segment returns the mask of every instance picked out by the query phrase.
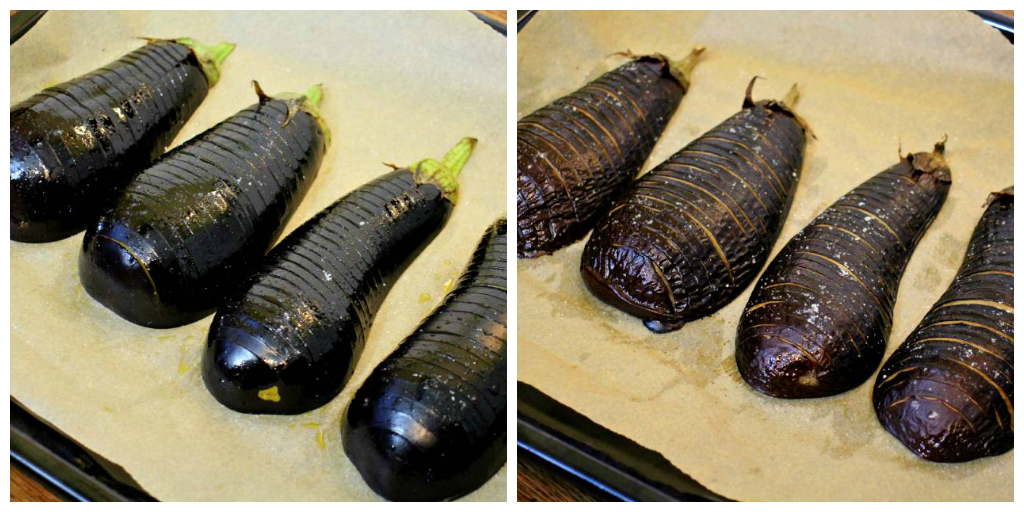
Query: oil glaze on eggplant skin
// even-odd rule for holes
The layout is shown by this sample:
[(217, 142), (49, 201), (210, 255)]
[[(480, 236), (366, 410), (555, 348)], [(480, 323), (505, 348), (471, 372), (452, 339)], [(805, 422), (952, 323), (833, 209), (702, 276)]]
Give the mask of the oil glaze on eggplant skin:
[(187, 324), (211, 314), (232, 288), (256, 266), (281, 232), (317, 174), (329, 137), (317, 110), (322, 92), (317, 85), (304, 95), (284, 94), (271, 98), (256, 85), (259, 101), (170, 152), (131, 181), (113, 207), (87, 229), (79, 259), (79, 274), (85, 290), (100, 303), (131, 322), (148, 327), (167, 328)]
[(581, 239), (604, 213), (606, 206), (638, 173), (690, 86), (690, 74), (704, 48), (697, 48), (686, 58), (675, 62), (660, 54), (637, 57), (602, 76), (573, 93), (557, 100), (520, 120), (517, 124), (517, 256), (530, 258), (551, 253)]
[(507, 301), (506, 221), (502, 219), (488, 229), (458, 283), (441, 304), (364, 382), (348, 407), (342, 427), (345, 453), (372, 489), (384, 498), (399, 501), (451, 500), (470, 493), (486, 482), (506, 463)]
[(457, 176), (469, 158), (476, 141), (466, 137), (441, 160), (425, 159), (405, 169), (397, 169), (356, 189), (303, 224), (277, 245), (218, 310), (209, 333), (201, 369), (207, 389), (222, 405), (239, 412), (255, 414), (299, 414), (325, 405), (343, 389), (361, 354), (375, 315), (405, 269), (444, 227), (457, 198)]
[(879, 372), (873, 394), (874, 409), (883, 427), (916, 455), (935, 462), (963, 462), (982, 457), (999, 455), (1013, 449), (1013, 242), (1013, 187), (990, 196), (987, 207), (970, 240), (963, 263), (950, 286), (907, 339), (892, 355)]
[(739, 322), (736, 344), (736, 361), (741, 377), (758, 392), (781, 398), (810, 398), (834, 395), (852, 389), (867, 380), (878, 367), (884, 355), (900, 279), (915, 247), (935, 218), (945, 200), (951, 184), (950, 170), (944, 159), (944, 140), (930, 153), (909, 154), (892, 167), (880, 173), (848, 192), (794, 237), (772, 261), (756, 285)]
[(798, 96), (795, 85), (784, 101), (764, 100), (756, 103), (750, 98), (756, 77), (748, 84), (742, 110), (689, 144), (635, 182), (610, 206), (584, 247), (580, 271), (587, 288), (602, 301), (641, 319), (652, 332), (662, 333), (677, 330), (686, 323), (711, 314), (728, 304), (750, 284), (764, 265), (786, 217), (801, 172), (806, 141), (805, 125), (791, 110)]
[(68, 237), (83, 230), (116, 198), (118, 193), (131, 179), (161, 156), (219, 78), (221, 64), (234, 48), (233, 44), (203, 45), (189, 38), (174, 40), (156, 40), (95, 71), (46, 89), (11, 108), (10, 127), (11, 167), (11, 240), (22, 242), (50, 242)]

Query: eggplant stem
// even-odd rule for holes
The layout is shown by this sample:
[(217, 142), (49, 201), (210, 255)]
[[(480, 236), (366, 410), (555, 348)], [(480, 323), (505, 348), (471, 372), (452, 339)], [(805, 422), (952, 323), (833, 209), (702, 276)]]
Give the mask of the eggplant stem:
[(699, 58), (706, 48), (702, 46), (697, 46), (687, 56), (680, 60), (676, 61), (669, 61), (670, 73), (683, 85), (684, 89), (689, 90), (690, 86), (690, 77), (694, 68), (698, 62)]
[(469, 136), (460, 140), (440, 161), (430, 158), (421, 160), (409, 166), (417, 181), (421, 183), (431, 183), (439, 187), (443, 193), (453, 204), (457, 204), (458, 186), (458, 176), (469, 159), (478, 140)]
[(999, 200), (1008, 199), (1012, 201), (1014, 197), (1014, 188), (1015, 187), (1011, 186), (1007, 188), (1000, 191), (990, 193), (984, 205), (985, 208), (989, 207), (992, 203)]
[(286, 126), (298, 111), (304, 111), (314, 118), (321, 128), (324, 136), (325, 146), (329, 146), (331, 142), (331, 133), (326, 122), (322, 116), (319, 108), (324, 94), (322, 84), (317, 84), (311, 87), (301, 94), (288, 92), (269, 95), (264, 92), (257, 81), (253, 79), (252, 84), (261, 103), (268, 100), (275, 99), (285, 102), (288, 107), (288, 115), (284, 123)]
[(744, 99), (742, 107), (744, 109), (753, 107), (755, 103), (752, 98), (752, 91), (755, 83), (757, 79), (763, 79), (765, 78), (759, 75), (754, 75), (748, 85), (745, 92)]
[(642, 55), (637, 55), (627, 48), (625, 51), (614, 52), (614, 53), (608, 55), (608, 57), (619, 56), (625, 57), (631, 59), (636, 59), (642, 57)]
[[(174, 39), (172, 41), (185, 46), (189, 47), (201, 66), (200, 67), (207, 79), (210, 87), (213, 87), (219, 80), (221, 74), (220, 69), (223, 63), (236, 47), (234, 43), (222, 43), (211, 45), (205, 45), (192, 38), (185, 37)], [(146, 39), (152, 42), (154, 40)]]
[(782, 102), (784, 105), (792, 109), (800, 98), (800, 94), (797, 83), (794, 83), (783, 99)]
[(925, 153), (909, 154), (906, 158), (915, 171), (915, 176), (922, 175), (929, 175), (936, 179), (947, 183), (951, 183), (951, 176), (949, 167), (944, 157), (945, 145), (948, 139), (948, 135), (944, 135), (942, 140), (936, 143), (931, 153)]

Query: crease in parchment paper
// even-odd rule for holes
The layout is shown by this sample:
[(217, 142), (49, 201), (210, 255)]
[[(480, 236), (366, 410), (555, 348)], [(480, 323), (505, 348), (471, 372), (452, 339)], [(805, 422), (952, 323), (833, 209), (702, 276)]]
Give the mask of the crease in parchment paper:
[[(341, 395), (324, 407), (298, 416), (250, 416), (229, 411), (208, 395), (198, 370), (211, 317), (177, 329), (153, 330), (127, 323), (91, 299), (82, 289), (76, 271), (82, 234), (52, 244), (11, 244), (11, 396), (80, 443), (123, 468), (148, 492), (160, 500), (291, 500), (330, 501), (379, 499), (363, 482), (342, 451), (339, 418), (353, 393), (367, 376), (444, 296), (444, 283), (459, 276), (484, 230), (506, 210), (506, 40), (467, 12), (344, 13), (234, 12), (50, 12), (11, 51), (11, 105), (53, 83), (64, 81), (99, 67), (143, 44), (136, 37), (194, 37), (208, 44), (227, 40), (238, 45), (223, 67), (222, 78), (175, 140), (175, 146), (258, 100), (249, 82), (256, 78), (267, 92), (301, 91), (322, 82), (325, 93), (321, 109), (334, 135), (315, 183), (286, 228), (286, 233), (352, 189), (390, 170), (380, 162), (408, 164), (426, 157), (439, 158), (462, 137), (474, 136), (480, 140), (460, 179), (460, 199), (445, 229), (420, 255), (394, 287), (377, 316), (356, 371)], [(467, 500), (505, 501), (507, 470), (503, 469)]]
[[(708, 49), (693, 73), (692, 86), (644, 168), (649, 169), (740, 109), (746, 84), (754, 74), (768, 78), (754, 86), (753, 99), (781, 98), (795, 81), (802, 92), (795, 111), (807, 120), (818, 139), (809, 141), (804, 167), (790, 212), (772, 254), (830, 204), (864, 180), (897, 162), (897, 151), (925, 151), (948, 133), (947, 154), (954, 180), (948, 200), (911, 259), (900, 286), (888, 348), (890, 353), (903, 341), (954, 277), (988, 193), (1013, 185), (1013, 49), (1001, 35), (968, 12), (618, 12), (614, 13), (541, 11), (518, 35), (518, 117), (525, 115), (625, 61), (613, 52), (662, 53), (678, 59), (698, 44)], [(587, 292), (578, 274), (584, 240), (551, 256), (517, 261), (518, 378), (603, 426), (665, 456), (674, 465), (716, 493), (737, 500), (1013, 500), (1013, 452), (962, 464), (934, 464), (915, 457), (879, 426), (870, 399), (874, 377), (852, 391), (831, 398), (789, 401), (770, 398), (752, 391), (738, 376), (734, 358), (735, 328), (752, 286), (718, 313), (665, 335), (650, 334), (639, 320), (606, 305)]]

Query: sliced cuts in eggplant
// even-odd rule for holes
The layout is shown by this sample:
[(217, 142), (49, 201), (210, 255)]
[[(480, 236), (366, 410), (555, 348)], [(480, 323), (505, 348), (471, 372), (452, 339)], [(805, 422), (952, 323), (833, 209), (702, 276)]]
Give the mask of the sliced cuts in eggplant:
[(491, 478), (506, 462), (507, 310), (507, 288), (506, 223), (503, 218), (488, 229), (456, 287), (407, 339), (373, 371), (350, 402), (342, 427), (345, 452), (372, 489), (389, 500), (416, 501), (454, 499), (476, 489)]
[(963, 263), (950, 286), (907, 339), (892, 355), (878, 374), (873, 395), (875, 411), (884, 428), (916, 455), (935, 462), (961, 462), (1004, 453), (1013, 448), (1013, 306), (1014, 275), (1013, 187), (990, 196), (988, 205), (970, 240)]
[(784, 101), (764, 100), (755, 103), (751, 97), (755, 77), (747, 88), (742, 110), (695, 140), (629, 186), (595, 228), (583, 251), (581, 274), (588, 289), (602, 300), (642, 320), (651, 331), (662, 333), (679, 329), (683, 324), (714, 313), (741, 293), (763, 267), (787, 215), (802, 167), (806, 139), (804, 123), (790, 110), (798, 96), (795, 85)]
[(22, 242), (50, 242), (68, 237), (83, 230), (111, 204), (129, 181), (161, 156), (219, 79), (220, 66), (235, 47), (229, 43), (207, 46), (188, 38), (173, 40), (156, 40), (93, 72), (48, 88), (11, 108), (10, 128), (11, 212), (11, 240)]
[(608, 204), (637, 175), (690, 85), (689, 77), (703, 48), (697, 48), (685, 59), (675, 62), (660, 54), (638, 57), (607, 73), (573, 93), (561, 98), (523, 118), (517, 124), (517, 252), (520, 257), (534, 257), (551, 253), (581, 239), (604, 213)]
[(951, 172), (943, 157), (944, 140), (930, 153), (909, 154), (892, 167), (867, 180), (834, 203), (793, 238), (772, 261), (756, 285), (739, 323), (736, 345), (736, 360), (740, 375), (753, 389), (768, 395), (785, 398), (808, 398), (835, 395), (862, 384), (878, 367), (884, 355), (899, 283), (911, 254), (943, 205), (951, 184)]
[(317, 111), (322, 92), (317, 85), (302, 95), (287, 93), (270, 98), (254, 83), (260, 101), (169, 152), (129, 183), (112, 209), (87, 229), (79, 259), (79, 274), (85, 290), (99, 302), (130, 322), (149, 327), (167, 328), (184, 325), (211, 314), (233, 287), (254, 269), (281, 232), (315, 178), (330, 136)]
[(400, 275), (444, 227), (457, 198), (458, 175), (468, 159), (477, 140), (466, 137), (439, 162), (428, 158), (403, 169), (398, 169), (357, 188), (293, 231), (263, 259), (217, 312), (212, 325), (202, 363), (203, 378), (210, 393), (226, 407), (246, 414), (297, 414), (321, 407), (337, 395), (350, 377), (361, 354), (375, 315)]

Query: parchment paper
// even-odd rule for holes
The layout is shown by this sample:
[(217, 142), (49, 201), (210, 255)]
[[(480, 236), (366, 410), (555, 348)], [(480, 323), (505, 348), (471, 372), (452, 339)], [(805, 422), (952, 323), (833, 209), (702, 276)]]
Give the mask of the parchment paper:
[[(425, 157), (440, 157), (463, 136), (474, 135), (480, 142), (461, 176), (460, 200), (446, 228), (402, 276), (380, 311), (354, 375), (341, 395), (324, 407), (299, 416), (257, 417), (231, 412), (208, 395), (197, 370), (211, 318), (172, 330), (150, 330), (123, 321), (84, 294), (77, 275), (77, 255), (83, 235), (55, 243), (34, 245), (11, 243), (11, 396), (80, 443), (125, 468), (150, 494), (161, 500), (377, 500), (341, 450), (339, 419), (352, 394), (369, 374), (443, 297), (445, 283), (458, 277), (487, 226), (506, 211), (506, 49), (503, 37), (466, 12), (394, 13), (181, 13), (49, 12), (11, 51), (11, 104), (49, 85), (90, 71), (141, 45), (136, 36), (174, 37), (191, 36), (208, 43), (230, 41), (239, 45), (225, 63), (221, 80), (177, 138), (180, 143), (258, 100), (249, 82), (256, 78), (267, 92), (302, 91), (316, 83), (324, 83), (323, 113), (334, 135), (317, 180), (288, 227), (289, 231), (353, 188), (389, 170), (381, 162), (408, 164)], [(505, 469), (467, 499), (506, 500)]]
[[(745, 86), (754, 74), (768, 77), (754, 87), (754, 99), (782, 97), (793, 82), (800, 82), (802, 96), (795, 109), (815, 130), (792, 208), (772, 255), (821, 211), (854, 186), (895, 163), (901, 139), (904, 152), (929, 150), (945, 133), (954, 182), (947, 203), (917, 249), (901, 282), (889, 352), (905, 339), (953, 278), (988, 193), (1013, 184), (1013, 48), (1002, 36), (968, 12), (860, 13), (570, 13), (541, 11), (518, 36), (518, 110), (521, 117), (624, 61), (608, 54), (628, 49), (638, 53), (661, 52), (680, 58), (695, 45), (707, 46), (706, 59), (695, 69), (690, 90), (647, 163), (648, 169), (740, 109)], [(518, 378), (602, 425), (664, 455), (673, 464), (715, 492), (737, 500), (1011, 500), (1013, 496), (1013, 453), (963, 464), (939, 465), (916, 458), (880, 427), (869, 399), (874, 378), (849, 393), (826, 399), (790, 401), (769, 398), (752, 391), (738, 376), (734, 360), (735, 327), (752, 288), (714, 315), (668, 335), (651, 335), (638, 320), (603, 304), (586, 291), (578, 274), (583, 241), (549, 257), (518, 261)]]

